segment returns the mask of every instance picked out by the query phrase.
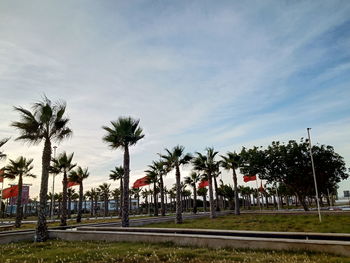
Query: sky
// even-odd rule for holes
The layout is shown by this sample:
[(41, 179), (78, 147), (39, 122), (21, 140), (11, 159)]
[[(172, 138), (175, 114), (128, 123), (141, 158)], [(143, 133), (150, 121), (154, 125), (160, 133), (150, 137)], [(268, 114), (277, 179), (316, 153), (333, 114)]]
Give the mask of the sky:
[[(37, 180), (25, 179), (24, 183), (32, 183), (31, 196), (37, 196), (40, 184), (42, 144), (33, 146), (14, 140), (19, 134), (10, 124), (20, 119), (13, 106), (28, 108), (45, 95), (53, 101), (63, 99), (67, 104), (67, 113), (73, 133), (71, 138), (57, 145), (57, 153), (74, 151), (74, 162), (89, 168), (90, 176), (85, 183), (86, 190), (108, 181), (110, 169), (122, 164), (122, 150), (110, 150), (102, 140), (104, 131), (101, 127), (122, 116), (131, 116), (138, 119), (146, 137), (131, 149), (131, 182), (143, 176), (147, 166), (168, 148), (181, 144), (190, 153), (203, 152), (206, 147), (213, 147), (222, 154), (228, 151), (240, 151), (242, 147), (265, 146), (275, 140), (286, 141), (307, 136), (306, 127), (312, 127), (312, 142), (330, 145), (344, 158), (348, 168), (350, 163), (350, 1), (206, 1), (164, 0), (96, 1), (92, 0), (76, 1), (31, 1), (1, 0), (0, 8), (0, 138), (12, 137), (3, 149), (11, 160), (21, 155), (34, 159), (34, 173), (38, 175)], [(350, 190), (350, 180), (340, 183), (339, 196), (343, 196), (343, 190)], [(175, 175), (171, 172), (164, 181), (170, 187), (175, 181)], [(230, 174), (223, 171), (222, 178), (225, 183), (233, 184)], [(56, 176), (56, 191), (61, 191), (61, 176)], [(182, 169), (182, 178), (190, 173), (191, 166)], [(109, 181), (113, 188), (118, 186), (117, 182)], [(244, 184), (240, 175), (238, 184)]]

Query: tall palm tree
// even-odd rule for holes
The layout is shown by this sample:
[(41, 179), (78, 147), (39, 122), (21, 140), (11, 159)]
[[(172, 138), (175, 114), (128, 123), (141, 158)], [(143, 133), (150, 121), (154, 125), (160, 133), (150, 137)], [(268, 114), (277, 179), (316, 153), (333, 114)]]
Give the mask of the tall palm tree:
[(108, 209), (109, 199), (111, 192), (110, 188), (110, 184), (104, 183), (98, 187), (98, 191), (100, 195), (104, 201), (104, 216), (108, 216)]
[(214, 218), (216, 217), (216, 213), (214, 204), (213, 191), (213, 184), (212, 179), (215, 172), (217, 171), (218, 167), (218, 162), (215, 161), (215, 157), (218, 153), (212, 148), (206, 148), (206, 155), (204, 155), (198, 152), (195, 154), (197, 155), (193, 160), (193, 165), (195, 170), (202, 172), (208, 177), (209, 189), (209, 194), (210, 214), (210, 218)]
[(18, 228), (21, 226), (21, 222), (23, 217), (22, 200), (23, 177), (27, 177), (36, 178), (36, 176), (30, 172), (33, 168), (33, 164), (32, 166), (33, 159), (28, 159), (28, 161), (25, 157), (21, 156), (16, 160), (9, 160), (10, 163), (4, 168), (4, 177), (11, 179), (16, 179), (14, 178), (18, 177), (18, 191), (16, 207), (16, 216), (15, 227)]
[(152, 182), (153, 184), (153, 193), (154, 211), (154, 216), (158, 216), (158, 204), (157, 191), (158, 175), (156, 171), (152, 170), (146, 170), (147, 179), (147, 183), (151, 184)]
[(124, 171), (124, 182), (123, 193), (123, 197), (122, 220), (122, 227), (129, 227), (129, 198), (127, 198), (129, 195), (129, 184), (130, 168), (130, 164), (129, 147), (136, 144), (138, 141), (144, 137), (143, 130), (139, 126), (139, 120), (136, 120), (130, 117), (121, 117), (116, 121), (111, 122), (112, 127), (103, 126), (103, 129), (108, 132), (103, 138), (104, 142), (108, 143), (111, 148), (114, 149), (122, 148), (124, 151), (124, 161), (123, 165)]
[(161, 215), (164, 216), (165, 216), (166, 210), (164, 199), (165, 199), (165, 194), (163, 176), (164, 176), (168, 173), (169, 173), (171, 169), (167, 164), (166, 162), (162, 161), (153, 161), (152, 165), (149, 165), (150, 169), (157, 173), (159, 180), (159, 185), (161, 197)]
[(120, 180), (120, 203), (119, 207), (120, 207), (119, 211), (119, 215), (121, 218), (122, 214), (122, 211), (121, 206), (123, 203), (123, 186), (124, 168), (121, 166), (116, 166), (115, 169), (110, 171), (109, 179), (112, 180), (117, 181), (115, 180)]
[(183, 222), (182, 215), (181, 193), (181, 181), (180, 166), (183, 165), (187, 164), (191, 161), (192, 157), (189, 153), (185, 154), (184, 151), (184, 147), (179, 145), (176, 145), (171, 151), (167, 149), (164, 150), (168, 153), (165, 155), (161, 155), (168, 167), (172, 169), (175, 169), (176, 183), (176, 221), (175, 219), (176, 224), (180, 224)]
[[(63, 189), (62, 204), (61, 215), (61, 219), (60, 226), (66, 226), (67, 224), (67, 196), (68, 194), (67, 190), (68, 178), (68, 173), (78, 164), (73, 164), (72, 161), (74, 154), (74, 153), (69, 154), (68, 156), (66, 152), (62, 152), (64, 153), (59, 154), (57, 158), (53, 159), (52, 160), (53, 164), (51, 167), (51, 172), (54, 173), (58, 174), (59, 173), (63, 173), (63, 178), (62, 183)], [(70, 211), (68, 211), (68, 215), (70, 215)]]
[(69, 175), (69, 181), (74, 182), (79, 184), (79, 197), (78, 212), (76, 222), (79, 223), (81, 222), (82, 214), (83, 193), (83, 181), (87, 178), (89, 177), (89, 173), (88, 168), (83, 169), (82, 167), (78, 166), (76, 170), (72, 170)]
[(44, 140), (44, 147), (42, 155), (42, 171), (40, 191), (40, 202), (38, 214), (38, 220), (36, 230), (36, 241), (42, 242), (48, 239), (48, 232), (46, 220), (46, 215), (47, 197), (49, 172), (52, 149), (51, 148), (51, 141), (59, 142), (68, 137), (72, 134), (72, 130), (66, 126), (68, 125), (69, 119), (63, 116), (66, 110), (66, 104), (63, 102), (52, 103), (48, 98), (44, 97), (43, 100), (32, 105), (33, 112), (30, 111), (21, 107), (15, 107), (14, 110), (20, 113), (21, 120), (17, 122), (13, 122), (11, 125), (20, 131), (20, 136), (15, 139), (18, 140), (22, 140), (34, 144), (38, 144)]
[(226, 156), (222, 156), (221, 155), (222, 159), (220, 163), (221, 167), (222, 167), (227, 170), (232, 170), (233, 181), (234, 185), (234, 192), (235, 196), (234, 200), (235, 206), (235, 215), (239, 215), (240, 213), (240, 209), (238, 191), (237, 176), (236, 171), (239, 167), (241, 162), (241, 158), (240, 155), (235, 152), (227, 152)]
[(184, 182), (189, 185), (193, 188), (194, 197), (193, 212), (195, 215), (197, 212), (197, 193), (196, 184), (200, 181), (201, 177), (198, 173), (194, 172), (193, 172), (190, 174), (191, 175), (184, 178), (185, 179)]

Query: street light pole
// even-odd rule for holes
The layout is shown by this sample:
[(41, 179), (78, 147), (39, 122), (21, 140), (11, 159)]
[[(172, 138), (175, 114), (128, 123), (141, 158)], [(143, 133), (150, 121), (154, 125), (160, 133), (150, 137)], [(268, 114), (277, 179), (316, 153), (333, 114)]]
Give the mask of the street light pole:
[(308, 135), (309, 141), (310, 155), (312, 167), (314, 181), (315, 187), (316, 197), (318, 212), (319, 217), (319, 221), (322, 222), (320, 210), (319, 198), (317, 184), (315, 170), (313, 157), (312, 150), (312, 146), (310, 132), (311, 128), (307, 128)]
[[(54, 173), (53, 172), (53, 177), (52, 192), (51, 207), (51, 220), (53, 220), (54, 216), (54, 190), (55, 178), (56, 174)], [(56, 157), (56, 152), (57, 146), (53, 146), (54, 152), (54, 160)]]

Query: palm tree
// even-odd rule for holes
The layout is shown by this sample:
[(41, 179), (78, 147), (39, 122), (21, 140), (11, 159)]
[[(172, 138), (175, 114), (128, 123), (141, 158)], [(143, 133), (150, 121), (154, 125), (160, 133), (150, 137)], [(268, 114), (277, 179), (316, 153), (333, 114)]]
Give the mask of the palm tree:
[(241, 159), (240, 155), (235, 152), (227, 152), (226, 156), (222, 156), (221, 155), (222, 159), (220, 163), (221, 167), (222, 167), (227, 170), (232, 170), (232, 173), (234, 186), (235, 202), (234, 200), (235, 206), (235, 215), (239, 215), (240, 213), (239, 198), (238, 194), (236, 169), (238, 169), (240, 165), (241, 161)]
[(216, 217), (216, 213), (214, 205), (213, 191), (213, 187), (212, 178), (218, 168), (218, 162), (215, 161), (215, 157), (218, 153), (212, 148), (206, 148), (206, 155), (204, 155), (198, 152), (196, 153), (197, 155), (193, 160), (194, 169), (198, 171), (200, 171), (206, 174), (208, 178), (209, 186), (209, 194), (210, 214), (210, 218), (214, 218)]
[(110, 188), (110, 184), (104, 183), (103, 184), (99, 186), (98, 191), (100, 195), (104, 201), (104, 216), (108, 216), (108, 208), (109, 198), (111, 193)]
[[(143, 130), (139, 126), (139, 120), (132, 119), (131, 117), (121, 117), (116, 121), (111, 121), (112, 127), (103, 126), (103, 129), (108, 132), (103, 138), (104, 142), (108, 143), (111, 148), (114, 149), (122, 148), (124, 151), (124, 161), (123, 165), (124, 171), (124, 178), (123, 197), (129, 197), (129, 184), (130, 168), (130, 164), (129, 147), (136, 144), (138, 141), (144, 137)], [(123, 198), (122, 219), (122, 227), (129, 227), (129, 198)]]
[(82, 213), (83, 193), (83, 179), (84, 181), (87, 177), (88, 179), (89, 173), (88, 168), (83, 169), (82, 167), (78, 166), (76, 170), (71, 171), (69, 175), (69, 181), (74, 182), (79, 184), (79, 197), (78, 212), (76, 222), (79, 223), (81, 222)]
[(152, 182), (153, 184), (153, 193), (154, 211), (154, 216), (158, 216), (158, 204), (157, 199), (158, 201), (157, 195), (157, 191), (158, 175), (156, 171), (152, 170), (146, 170), (147, 179), (147, 183), (151, 184)]
[(51, 141), (59, 142), (72, 134), (71, 129), (67, 127), (69, 119), (64, 117), (66, 106), (64, 102), (57, 102), (53, 104), (51, 102), (48, 98), (44, 97), (42, 101), (36, 103), (32, 105), (33, 113), (21, 107), (14, 107), (15, 110), (20, 113), (21, 120), (17, 122), (13, 122), (11, 125), (20, 131), (20, 136), (15, 139), (18, 140), (22, 140), (34, 144), (38, 144), (44, 140), (44, 147), (42, 157), (42, 171), (40, 193), (40, 202), (38, 214), (38, 221), (36, 229), (36, 240), (40, 242), (44, 241), (48, 239), (48, 233), (46, 219), (47, 196), (49, 172), (52, 149), (51, 148)]
[(133, 188), (132, 191), (135, 199), (136, 197), (137, 201), (137, 208), (139, 214), (140, 206), (140, 200), (141, 188)]
[(157, 173), (159, 180), (159, 185), (161, 197), (161, 215), (164, 216), (165, 216), (166, 211), (165, 204), (164, 200), (165, 196), (164, 186), (163, 177), (164, 176), (169, 172), (170, 172), (171, 167), (167, 166), (167, 163), (163, 161), (153, 161), (153, 164), (148, 166), (156, 173)]
[(193, 172), (190, 174), (191, 175), (184, 178), (185, 179), (185, 183), (189, 185), (193, 188), (194, 197), (193, 212), (195, 215), (197, 212), (197, 191), (196, 186), (197, 182), (199, 182), (201, 178), (200, 175), (195, 172)]
[(94, 193), (93, 195), (94, 188), (91, 188), (91, 190), (86, 191), (85, 196), (90, 199), (91, 203), (90, 204), (90, 214), (91, 216), (95, 215), (93, 214), (94, 198)]
[[(60, 154), (59, 153), (58, 157), (52, 160), (53, 164), (51, 167), (51, 172), (54, 173), (58, 174), (59, 173), (63, 173), (63, 178), (62, 183), (63, 189), (62, 204), (61, 215), (61, 219), (60, 226), (66, 226), (67, 224), (67, 195), (68, 173), (78, 164), (73, 164), (72, 161), (74, 154), (74, 153), (69, 154), (68, 156), (66, 152), (64, 152)], [(70, 215), (70, 211), (68, 211), (68, 215)]]
[(74, 189), (70, 188), (69, 187), (67, 193), (68, 205), (68, 209), (67, 209), (68, 211), (67, 216), (69, 220), (71, 217), (71, 201), (74, 200), (75, 197), (78, 197), (77, 194)]
[(30, 173), (33, 168), (32, 161), (33, 163), (33, 159), (28, 159), (28, 160), (24, 157), (20, 156), (17, 160), (9, 160), (10, 164), (4, 167), (4, 177), (8, 178), (9, 179), (15, 179), (18, 175), (18, 191), (16, 207), (16, 216), (15, 227), (18, 228), (21, 226), (21, 222), (23, 217), (22, 200), (23, 177), (30, 177), (35, 178), (36, 176), (31, 173)]
[(118, 214), (118, 208), (117, 203), (118, 205), (118, 199), (120, 198), (121, 194), (121, 193), (120, 189), (116, 188), (111, 192), (113, 193), (111, 193), (115, 201), (115, 211), (117, 216)]
[[(5, 138), (1, 140), (0, 141), (0, 148), (6, 143), (8, 142), (9, 138)], [(6, 154), (4, 154), (1, 150), (0, 152), (0, 160), (1, 160), (5, 158), (6, 158)]]
[(198, 195), (203, 197), (203, 207), (204, 211), (206, 211), (207, 203), (207, 198), (206, 200), (208, 189), (204, 187), (203, 188), (199, 188), (197, 191)]
[[(116, 166), (115, 169), (110, 171), (109, 179), (112, 180), (117, 181), (115, 180), (120, 180), (120, 203), (119, 207), (121, 208), (121, 206), (123, 202), (123, 186), (124, 168), (121, 166)], [(121, 218), (122, 214), (122, 209), (119, 209), (119, 215)]]
[(176, 218), (175, 223), (180, 225), (183, 221), (182, 216), (181, 191), (181, 181), (180, 166), (189, 163), (192, 158), (193, 157), (189, 154), (184, 154), (184, 147), (179, 145), (174, 147), (171, 151), (167, 149), (164, 150), (168, 153), (165, 155), (161, 155), (161, 156), (164, 160), (167, 166), (171, 169), (175, 169), (176, 183)]

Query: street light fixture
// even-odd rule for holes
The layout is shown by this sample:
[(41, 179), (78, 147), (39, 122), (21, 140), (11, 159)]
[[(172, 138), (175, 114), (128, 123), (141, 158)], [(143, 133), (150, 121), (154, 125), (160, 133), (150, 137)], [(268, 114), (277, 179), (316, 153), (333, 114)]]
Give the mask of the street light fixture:
[(315, 170), (313, 158), (312, 149), (311, 139), (310, 132), (311, 128), (307, 128), (308, 135), (309, 141), (310, 155), (312, 167), (314, 181), (315, 187), (316, 197), (318, 212), (319, 217), (319, 221), (322, 222), (320, 210), (319, 198), (317, 184)]

